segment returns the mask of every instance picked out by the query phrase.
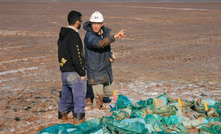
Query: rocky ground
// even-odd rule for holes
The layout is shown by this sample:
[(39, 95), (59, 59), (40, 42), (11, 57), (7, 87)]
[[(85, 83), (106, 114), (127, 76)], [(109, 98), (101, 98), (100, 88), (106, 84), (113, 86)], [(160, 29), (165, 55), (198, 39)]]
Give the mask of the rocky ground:
[[(0, 107), (1, 111), (0, 122), (0, 134), (7, 134), (13, 133), (24, 134), (37, 133), (44, 128), (55, 124), (62, 123), (57, 117), (57, 109), (61, 88), (61, 84), (59, 66), (57, 58), (57, 40), (60, 27), (67, 26), (66, 18), (69, 11), (74, 10), (80, 11), (83, 15), (83, 23), (89, 20), (90, 15), (95, 11), (100, 11), (104, 16), (106, 26), (112, 28), (112, 35), (122, 29), (126, 29), (126, 37), (118, 40), (112, 44), (112, 48), (116, 55), (116, 60), (113, 65), (113, 69), (117, 94), (122, 94), (129, 97), (133, 102), (159, 96), (164, 92), (175, 98), (182, 98), (190, 100), (197, 100), (201, 98), (221, 99), (221, 39), (221, 2), (167, 2), (145, 3), (127, 2), (123, 3), (93, 2), (1, 2), (0, 4), (0, 92)], [(110, 114), (108, 110), (94, 110), (87, 109), (86, 114), (87, 120), (97, 117), (99, 118)], [(82, 28), (80, 34), (83, 40), (85, 32)]]

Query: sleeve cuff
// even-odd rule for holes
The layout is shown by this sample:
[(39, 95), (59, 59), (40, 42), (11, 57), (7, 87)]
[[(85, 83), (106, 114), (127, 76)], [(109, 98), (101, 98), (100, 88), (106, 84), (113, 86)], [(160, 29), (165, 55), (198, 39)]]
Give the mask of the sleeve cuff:
[(110, 42), (114, 42), (115, 41), (114, 36), (115, 35), (107, 37), (112, 41)]

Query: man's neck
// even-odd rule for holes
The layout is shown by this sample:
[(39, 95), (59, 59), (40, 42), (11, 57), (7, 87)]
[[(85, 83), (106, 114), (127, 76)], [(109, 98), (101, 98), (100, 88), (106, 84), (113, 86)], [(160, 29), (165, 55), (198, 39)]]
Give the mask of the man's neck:
[(69, 28), (71, 28), (77, 32), (78, 32), (78, 29), (73, 25), (68, 25)]

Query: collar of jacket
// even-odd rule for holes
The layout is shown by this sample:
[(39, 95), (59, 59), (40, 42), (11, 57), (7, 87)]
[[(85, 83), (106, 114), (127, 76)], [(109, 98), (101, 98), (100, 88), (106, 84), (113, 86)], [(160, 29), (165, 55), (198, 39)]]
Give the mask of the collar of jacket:
[(103, 39), (103, 29), (101, 29), (101, 35), (100, 35)]
[(72, 26), (68, 25), (67, 27), (72, 29), (76, 31), (78, 33), (79, 30), (76, 28)]

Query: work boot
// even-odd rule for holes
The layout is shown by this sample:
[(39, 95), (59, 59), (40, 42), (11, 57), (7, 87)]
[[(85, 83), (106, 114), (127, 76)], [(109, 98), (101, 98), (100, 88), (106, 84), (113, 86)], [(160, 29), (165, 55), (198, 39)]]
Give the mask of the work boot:
[(85, 120), (85, 113), (74, 113), (73, 122), (74, 125), (83, 123)]
[(69, 114), (67, 113), (61, 113), (59, 110), (58, 112), (58, 119), (60, 119), (64, 121), (68, 119), (67, 115)]
[(108, 97), (104, 97), (103, 100), (104, 103), (110, 103), (111, 101), (112, 100)]
[(92, 99), (91, 98), (87, 98), (86, 100), (86, 104), (92, 104)]

